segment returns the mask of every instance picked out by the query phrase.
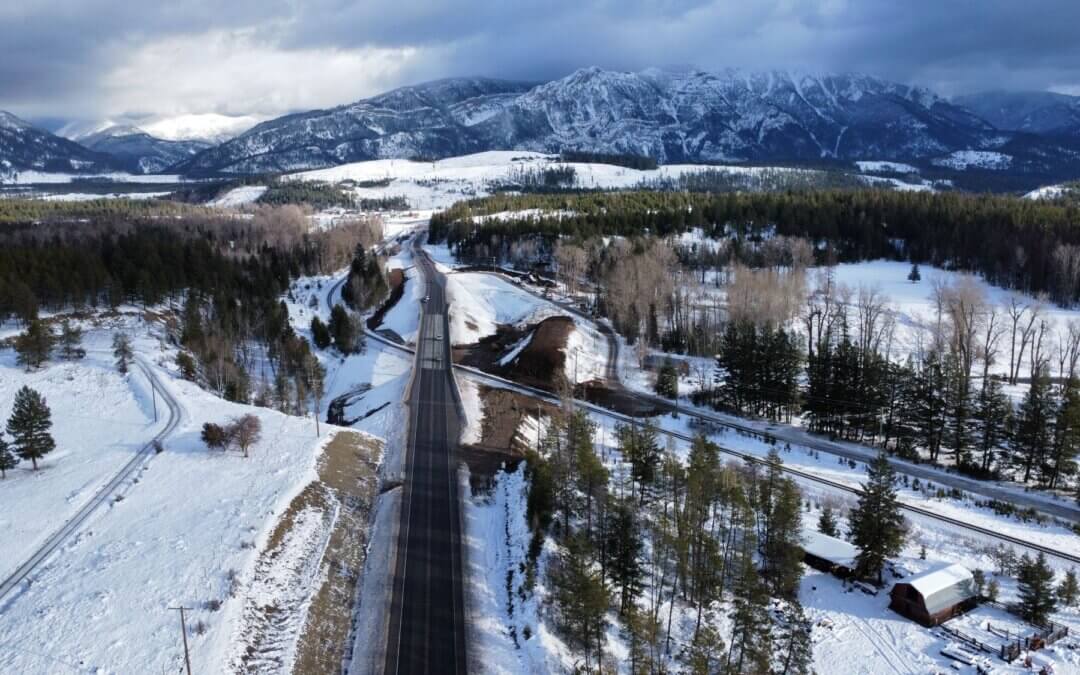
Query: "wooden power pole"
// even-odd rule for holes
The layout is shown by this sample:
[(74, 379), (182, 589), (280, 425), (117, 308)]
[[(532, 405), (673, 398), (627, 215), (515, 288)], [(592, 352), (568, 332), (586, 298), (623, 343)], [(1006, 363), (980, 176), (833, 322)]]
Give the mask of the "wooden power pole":
[(186, 634), (186, 628), (185, 611), (191, 610), (192, 608), (182, 607), (171, 607), (168, 609), (175, 611), (179, 611), (180, 615), (181, 623), (184, 652), (186, 671), (187, 675), (192, 675), (190, 657)]

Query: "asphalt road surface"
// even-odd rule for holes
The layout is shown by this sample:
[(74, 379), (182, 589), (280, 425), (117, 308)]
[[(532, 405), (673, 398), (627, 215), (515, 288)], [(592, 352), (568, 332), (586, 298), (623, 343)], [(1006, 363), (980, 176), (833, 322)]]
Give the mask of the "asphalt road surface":
[(406, 463), (406, 471), (386, 653), (385, 673), (467, 673), (459, 492), (453, 456), (459, 434), (460, 422), (452, 372), (444, 278), (425, 256), (418, 254), (416, 260), (424, 275), (428, 296), (421, 319), (418, 349), (409, 406), (411, 418)]

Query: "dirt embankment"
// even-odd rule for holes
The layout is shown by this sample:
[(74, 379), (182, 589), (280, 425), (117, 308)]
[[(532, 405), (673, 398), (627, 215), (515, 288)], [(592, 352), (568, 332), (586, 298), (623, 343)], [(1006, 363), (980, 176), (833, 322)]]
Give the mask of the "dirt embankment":
[(289, 667), (290, 653), (294, 654), (291, 673), (309, 675), (338, 672), (344, 659), (357, 584), (365, 562), (369, 517), (378, 490), (377, 470), (382, 447), (372, 439), (350, 431), (341, 431), (327, 444), (319, 463), (319, 477), (295, 497), (275, 527), (256, 564), (254, 577), (248, 584), (236, 657), (232, 659), (232, 671), (251, 673), (285, 672)]
[[(511, 380), (550, 391), (556, 391), (565, 386), (565, 350), (568, 338), (574, 327), (573, 319), (563, 316), (555, 316), (521, 329), (510, 326), (500, 326), (495, 334), (473, 345), (454, 347), (454, 357), (456, 362), (475, 367)], [(527, 337), (529, 342), (514, 357), (504, 363), (499, 362), (508, 352)]]

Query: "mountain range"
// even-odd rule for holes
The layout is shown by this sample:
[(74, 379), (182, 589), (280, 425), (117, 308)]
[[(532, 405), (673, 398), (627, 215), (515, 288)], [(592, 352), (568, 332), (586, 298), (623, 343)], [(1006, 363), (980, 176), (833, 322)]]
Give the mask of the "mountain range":
[(494, 149), (516, 149), (555, 152), (566, 149), (654, 156), (659, 162), (845, 164), (857, 159), (909, 162), (933, 172), (980, 171), (1017, 176), (1030, 183), (1080, 176), (1080, 99), (1059, 94), (992, 92), (948, 100), (926, 89), (857, 74), (675, 70), (651, 69), (635, 73), (583, 68), (559, 80), (537, 83), (480, 78), (454, 78), (405, 87), (335, 108), (293, 114), (267, 121), (214, 146), (156, 138), (142, 128), (107, 129), (83, 138), (78, 149), (56, 140), (16, 147), (0, 138), (0, 159), (17, 168), (67, 161), (79, 169), (87, 162), (104, 162), (143, 172), (166, 171), (197, 175), (243, 174), (310, 169), (375, 158), (436, 158)]

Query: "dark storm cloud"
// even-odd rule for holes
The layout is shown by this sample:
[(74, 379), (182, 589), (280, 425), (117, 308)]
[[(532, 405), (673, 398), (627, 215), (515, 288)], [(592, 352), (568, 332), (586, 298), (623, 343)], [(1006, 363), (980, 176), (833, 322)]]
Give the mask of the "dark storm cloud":
[[(1080, 87), (1080, 42), (1073, 33), (1080, 22), (1080, 3), (1073, 0), (912, 0), (741, 1), (616, 0), (459, 0), (453, 3), (416, 0), (222, 0), (166, 3), (126, 0), (24, 0), (0, 6), (0, 106), (42, 115), (82, 103), (90, 110), (115, 110), (101, 84), (109, 73), (130, 62), (135, 51), (181, 36), (187, 49), (198, 49), (200, 35), (214, 31), (246, 31), (246, 48), (255, 42), (284, 55), (279, 64), (288, 64), (288, 54), (361, 53), (371, 49), (402, 50), (392, 74), (371, 82), (341, 82), (340, 101), (374, 93), (364, 87), (400, 84), (430, 77), (472, 74), (535, 80), (557, 77), (586, 64), (618, 69), (638, 69), (654, 65), (691, 64), (708, 69), (729, 67), (859, 71), (926, 85), (948, 94), (987, 88), (1039, 89)], [(229, 95), (222, 85), (194, 103), (210, 107), (222, 103), (211, 99)], [(297, 81), (297, 96), (267, 96), (285, 106), (294, 106), (306, 83)], [(278, 83), (267, 79), (267, 87), (289, 87), (287, 71)], [(146, 100), (143, 109), (152, 111), (164, 102)], [(168, 77), (168, 73), (146, 72), (146, 77)]]

